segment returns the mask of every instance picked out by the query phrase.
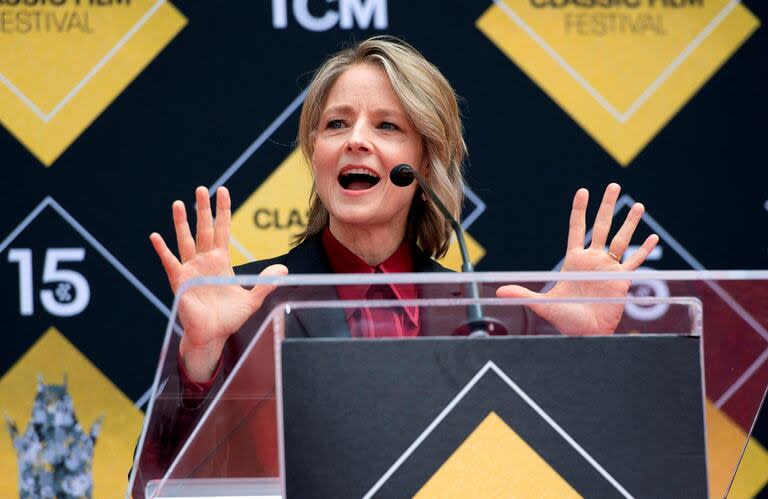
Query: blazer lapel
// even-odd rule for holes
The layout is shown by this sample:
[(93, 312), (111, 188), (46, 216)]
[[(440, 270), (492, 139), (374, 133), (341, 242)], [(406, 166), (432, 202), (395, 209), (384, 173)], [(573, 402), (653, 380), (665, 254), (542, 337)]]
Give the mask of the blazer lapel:
[[(351, 337), (343, 309), (339, 308), (332, 309), (326, 308), (300, 308), (292, 311), (294, 322), (286, 324), (286, 331), (296, 331), (291, 337)], [(291, 250), (286, 257), (285, 263), (291, 273), (302, 274), (333, 274), (324, 251), (320, 237), (315, 236)], [(293, 289), (289, 294), (291, 301), (327, 301), (340, 300), (334, 286), (301, 286)]]

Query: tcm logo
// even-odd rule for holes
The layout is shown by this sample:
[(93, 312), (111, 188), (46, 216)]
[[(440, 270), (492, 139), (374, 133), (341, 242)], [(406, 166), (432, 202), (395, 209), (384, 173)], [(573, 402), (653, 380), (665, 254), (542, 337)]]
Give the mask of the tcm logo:
[[(305, 29), (316, 32), (327, 31), (337, 26), (342, 29), (350, 30), (355, 28), (368, 29), (372, 24), (375, 29), (383, 30), (388, 28), (388, 15), (387, 0), (327, 0), (327, 3), (338, 3), (338, 11), (329, 8), (324, 11), (315, 8), (310, 11), (309, 0), (290, 0), (291, 8), (296, 22)], [(288, 6), (289, 0), (272, 0), (272, 20), (274, 29), (285, 29), (288, 25)]]

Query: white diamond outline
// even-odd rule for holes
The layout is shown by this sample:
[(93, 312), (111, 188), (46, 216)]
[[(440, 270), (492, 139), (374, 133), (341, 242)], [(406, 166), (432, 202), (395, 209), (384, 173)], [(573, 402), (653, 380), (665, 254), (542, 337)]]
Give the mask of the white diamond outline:
[(620, 493), (627, 499), (631, 499), (634, 497), (572, 437), (566, 431), (502, 370), (494, 362), (489, 360), (458, 393), (440, 413), (411, 444), (371, 488), (363, 497), (363, 499), (370, 499), (388, 480), (455, 407), (489, 370), (494, 372), (548, 424), (602, 476)]
[(82, 89), (143, 26), (156, 12), (162, 5), (166, 3), (166, 0), (158, 0), (137, 22), (102, 58), (68, 94), (47, 114), (42, 111), (38, 106), (4, 75), (0, 72), (0, 81), (29, 108), (37, 116), (45, 123), (50, 122), (58, 113), (75, 95), (79, 93)]
[(552, 58), (589, 94), (616, 120), (622, 124), (626, 123), (638, 110), (665, 82), (671, 75), (722, 22), (741, 2), (741, 0), (730, 0), (725, 6), (686, 47), (661, 73), (627, 109), (624, 113), (620, 112), (563, 58), (510, 7), (502, 0), (491, 0), (495, 4)]
[[(44, 209), (49, 207), (60, 216), (88, 243), (153, 305), (170, 321), (171, 311), (132, 273), (92, 235), (68, 212), (51, 196), (46, 196), (3, 240), (0, 244), (0, 254), (4, 251), (38, 216)], [(134, 404), (139, 409), (145, 405), (151, 395), (152, 385)], [(174, 324), (174, 329), (178, 335), (182, 333), (178, 326)]]
[[(272, 135), (303, 103), (308, 91), (308, 86), (294, 98), (286, 107), (270, 124), (209, 187), (209, 197), (213, 197), (217, 189), (228, 181)], [(462, 230), (466, 231), (487, 208), (486, 204), (469, 186), (465, 185), (464, 190), (465, 195), (475, 206), (471, 212), (461, 221)], [(250, 260), (256, 259), (234, 236), (230, 234), (230, 243), (245, 257)]]
[[(729, 388), (724, 391), (714, 403), (716, 408), (721, 409), (730, 399), (757, 371), (760, 367), (768, 361), (768, 330), (761, 324), (747, 311), (725, 290), (716, 282), (708, 280), (704, 282), (748, 325), (766, 342), (766, 348), (744, 371)], [(655, 232), (660, 236), (660, 240), (667, 244), (689, 265), (695, 270), (700, 271), (708, 270), (646, 211), (641, 219)], [(624, 194), (617, 200), (613, 214), (614, 218), (623, 207), (631, 208), (636, 202), (630, 195)], [(592, 228), (585, 234), (585, 245), (590, 243), (592, 235)], [(552, 271), (558, 271), (562, 267), (563, 258), (553, 267)], [(542, 292), (548, 290), (555, 283), (549, 283), (543, 287)]]

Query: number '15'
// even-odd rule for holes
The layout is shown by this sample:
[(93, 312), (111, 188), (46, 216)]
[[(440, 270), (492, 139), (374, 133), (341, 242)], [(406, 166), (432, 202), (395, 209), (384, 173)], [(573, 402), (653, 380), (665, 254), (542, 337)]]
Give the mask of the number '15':
[[(70, 301), (59, 299), (52, 289), (40, 289), (40, 300), (44, 308), (50, 313), (57, 316), (67, 317), (79, 314), (86, 308), (90, 300), (90, 286), (83, 275), (73, 270), (59, 268), (59, 262), (82, 262), (85, 257), (85, 248), (48, 248), (46, 252), (42, 280), (42, 284), (58, 283), (67, 287), (67, 296), (74, 294), (74, 298)], [(18, 263), (19, 267), (19, 294), (20, 314), (24, 316), (34, 315), (34, 291), (32, 261), (32, 250), (28, 248), (14, 248), (9, 250), (8, 261)]]

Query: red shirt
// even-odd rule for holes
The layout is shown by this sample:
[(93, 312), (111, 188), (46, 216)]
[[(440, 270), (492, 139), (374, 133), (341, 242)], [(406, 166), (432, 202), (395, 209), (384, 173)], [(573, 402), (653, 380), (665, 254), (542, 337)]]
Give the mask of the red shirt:
[[(405, 337), (418, 336), (420, 329), (418, 307), (395, 307), (354, 308), (345, 310), (351, 336), (364, 338), (391, 337)], [(412, 250), (409, 244), (405, 242), (385, 261), (375, 266), (369, 265), (339, 242), (326, 226), (322, 235), (322, 243), (332, 270), (336, 273), (360, 274), (379, 273), (413, 272)], [(418, 298), (417, 288), (415, 284), (360, 285), (345, 285), (336, 287), (340, 300), (413, 300)]]

